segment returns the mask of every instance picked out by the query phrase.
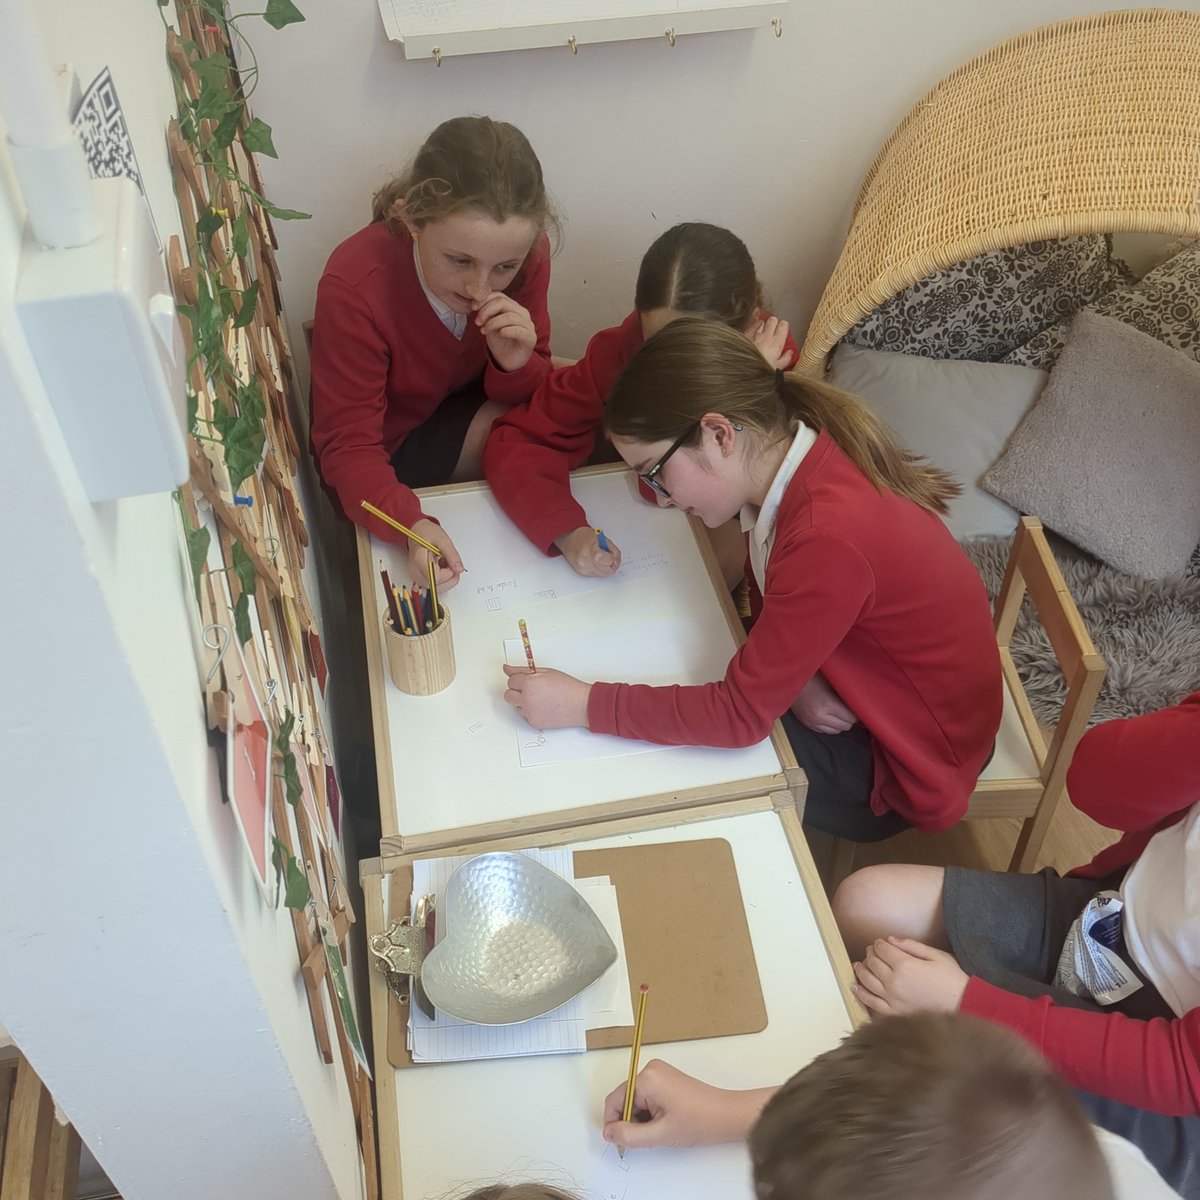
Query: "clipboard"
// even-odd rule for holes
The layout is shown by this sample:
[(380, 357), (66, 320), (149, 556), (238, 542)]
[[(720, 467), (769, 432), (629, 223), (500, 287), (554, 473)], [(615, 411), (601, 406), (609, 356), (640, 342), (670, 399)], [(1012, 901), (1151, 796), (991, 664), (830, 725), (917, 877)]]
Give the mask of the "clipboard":
[[(711, 839), (574, 851), (576, 877), (609, 876), (616, 890), (632, 993), (643, 981), (653, 985), (655, 1003), (647, 1008), (643, 1045), (755, 1033), (767, 1028), (767, 1014), (732, 851), (726, 839)], [(408, 1006), (388, 993), (387, 1058), (394, 1068), (441, 1065), (436, 1063), (413, 1064), (406, 1042)], [(411, 908), (412, 868), (407, 864), (393, 869), (387, 910), (394, 915)], [(587, 1034), (587, 1050), (631, 1046), (633, 1026), (592, 1029)]]

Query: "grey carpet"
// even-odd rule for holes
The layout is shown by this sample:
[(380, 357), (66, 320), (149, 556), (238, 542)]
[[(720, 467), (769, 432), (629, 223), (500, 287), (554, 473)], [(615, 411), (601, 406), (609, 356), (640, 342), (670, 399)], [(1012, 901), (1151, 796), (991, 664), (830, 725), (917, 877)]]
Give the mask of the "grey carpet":
[[(1108, 673), (1090, 723), (1145, 713), (1174, 703), (1200, 687), (1200, 547), (1182, 574), (1150, 581), (1123, 574), (1097, 561), (1070, 544), (1050, 535), (1051, 545), (1066, 582), (1095, 645), (1108, 664)], [(1045, 724), (1056, 720), (1066, 689), (1044, 631), (1034, 617), (1027, 598), (1012, 643), (1013, 656), (1036, 715)], [(1010, 539), (981, 539), (964, 543), (964, 548), (978, 569), (993, 600), (1000, 585), (1011, 544)]]

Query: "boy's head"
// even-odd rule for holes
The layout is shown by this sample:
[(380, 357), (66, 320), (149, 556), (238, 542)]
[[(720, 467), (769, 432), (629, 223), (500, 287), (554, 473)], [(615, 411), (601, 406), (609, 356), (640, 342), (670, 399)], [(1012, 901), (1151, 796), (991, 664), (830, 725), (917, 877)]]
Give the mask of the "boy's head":
[(518, 1183), (509, 1185), (505, 1184), (490, 1185), (470, 1193), (461, 1200), (581, 1200), (578, 1196), (545, 1184), (535, 1183)]
[(875, 1020), (799, 1072), (769, 1101), (749, 1139), (758, 1200), (1010, 1200), (1013, 1196), (1053, 1197), (1057, 1200), (1113, 1200), (1112, 1184), (1094, 1132), (1068, 1091), (1032, 1049), (1001, 1028), (967, 1016), (923, 1015)]

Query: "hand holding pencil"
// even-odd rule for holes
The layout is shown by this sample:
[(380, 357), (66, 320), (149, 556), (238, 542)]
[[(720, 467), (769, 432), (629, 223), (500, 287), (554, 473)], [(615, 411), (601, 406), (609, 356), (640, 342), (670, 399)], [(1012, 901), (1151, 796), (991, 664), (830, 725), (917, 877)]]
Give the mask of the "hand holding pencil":
[(555, 545), (568, 563), (576, 573), (586, 577), (607, 577), (617, 573), (621, 564), (621, 551), (602, 530), (587, 526), (581, 526), (555, 539)]
[(408, 565), (411, 584), (422, 585), (427, 581), (430, 561), (436, 563), (436, 588), (446, 592), (454, 587), (465, 569), (460, 556), (451, 538), (441, 526), (427, 518), (421, 518), (410, 527), (406, 526), (364, 499), (360, 507), (408, 540)]

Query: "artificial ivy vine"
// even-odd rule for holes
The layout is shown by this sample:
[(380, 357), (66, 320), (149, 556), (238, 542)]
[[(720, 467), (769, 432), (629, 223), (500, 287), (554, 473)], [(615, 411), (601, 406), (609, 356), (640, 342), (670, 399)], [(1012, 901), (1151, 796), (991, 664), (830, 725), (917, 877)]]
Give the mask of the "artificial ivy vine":
[[(259, 16), (276, 29), (305, 19), (291, 0), (268, 0), (264, 12), (228, 15), (224, 0), (176, 0), (179, 6), (202, 11), (206, 27), (232, 44), (235, 37), (251, 62), (243, 70), (223, 48), (209, 55), (192, 39), (177, 38), (187, 63), (201, 85), (197, 97), (190, 97), (177, 62), (169, 61), (178, 111), (180, 136), (192, 147), (199, 167), (240, 194), (243, 203), (236, 215), (214, 205), (200, 213), (192, 230), (186, 231), (192, 245), (197, 295), (195, 304), (178, 304), (178, 312), (190, 327), (192, 350), (187, 369), (200, 362), (212, 391), (212, 420), (198, 418), (198, 396), (188, 389), (188, 427), (194, 437), (220, 444), (234, 493), (259, 468), (265, 448), (265, 402), (258, 379), (243, 381), (228, 351), (228, 331), (245, 327), (255, 318), (260, 282), (255, 278), (244, 289), (230, 288), (222, 278), (235, 259), (245, 260), (249, 253), (249, 206), (252, 202), (276, 220), (308, 219), (310, 214), (273, 205), (236, 169), (230, 149), (236, 137), (247, 151), (277, 157), (270, 126), (259, 118), (250, 118), (245, 106), (258, 81), (257, 59), (238, 22)], [(226, 257), (213, 251), (214, 234), (227, 228), (229, 253)], [(161, 11), (170, 0), (156, 0)]]

